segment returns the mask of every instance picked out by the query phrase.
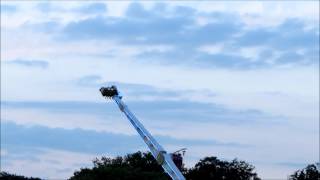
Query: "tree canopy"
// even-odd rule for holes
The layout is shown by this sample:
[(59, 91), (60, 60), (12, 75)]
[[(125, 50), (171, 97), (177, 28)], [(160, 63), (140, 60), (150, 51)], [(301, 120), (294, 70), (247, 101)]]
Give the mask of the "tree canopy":
[[(145, 179), (166, 180), (170, 180), (170, 178), (164, 171), (160, 165), (158, 165), (156, 161), (153, 157), (150, 152), (146, 153), (136, 152), (138, 153), (129, 154), (124, 157), (109, 158), (103, 157), (100, 159), (96, 159), (93, 161), (94, 167), (90, 169), (89, 168), (81, 169), (75, 172), (73, 176), (69, 179), (74, 180), (97, 179), (105, 178), (106, 179), (123, 179), (127, 180), (132, 179)], [(222, 161), (215, 157), (206, 157), (197, 163), (194, 168), (188, 169), (183, 167), (183, 173), (186, 178), (191, 180), (200, 179), (207, 180), (205, 179), (226, 180), (247, 180), (251, 179), (258, 180), (260, 179), (254, 171), (254, 166), (249, 164), (244, 161), (240, 161), (235, 159), (230, 162), (226, 161)]]
[(76, 171), (70, 180), (76, 180), (99, 179), (130, 180), (137, 179), (146, 180), (150, 179), (161, 180), (168, 180), (171, 178), (166, 174), (165, 174), (161, 166), (157, 164), (156, 160), (152, 157), (151, 153), (146, 153), (136, 152), (136, 153), (125, 155), (127, 156), (121, 157), (119, 156), (115, 158), (102, 157), (101, 159), (96, 159), (93, 161), (94, 167), (90, 169), (88, 168), (81, 169), (80, 171)]
[(5, 172), (0, 172), (0, 179), (3, 180), (1, 179), (6, 180), (40, 180), (40, 178), (28, 177), (23, 176), (14, 174), (12, 174)]
[(290, 177), (290, 180), (319, 180), (320, 178), (320, 170), (319, 166), (317, 169), (317, 165), (313, 164), (311, 164), (306, 167), (300, 170), (295, 171)]
[(218, 158), (214, 157), (207, 157), (203, 159), (202, 159), (196, 164), (194, 168), (191, 168), (185, 175), (187, 180), (188, 179), (193, 180), (200, 179), (204, 180), (208, 179), (221, 180), (250, 180), (248, 179), (258, 180), (260, 179), (255, 172), (253, 172), (254, 168), (255, 167), (249, 164), (244, 161), (240, 161), (236, 159), (232, 160), (231, 162), (219, 160)]
[[(145, 153), (141, 152), (136, 152), (122, 157), (118, 156), (114, 158), (104, 157), (93, 159), (93, 168), (82, 168), (74, 172), (70, 180), (96, 180), (101, 179), (124, 180), (132, 180), (136, 179), (147, 180), (169, 180), (171, 179), (158, 164), (150, 152)], [(196, 163), (194, 167), (188, 169), (183, 166), (182, 171), (187, 180), (199, 180), (197, 179), (206, 180), (260, 180), (260, 179), (255, 171), (255, 167), (247, 162), (236, 159), (229, 161), (217, 159), (219, 158), (213, 156), (209, 157), (205, 157)], [(316, 180), (320, 179), (320, 172), (316, 164), (311, 164), (300, 170), (295, 171), (289, 178), (291, 180)], [(0, 172), (0, 179), (9, 180), (38, 180), (39, 178), (26, 177), (7, 173), (8, 172)]]

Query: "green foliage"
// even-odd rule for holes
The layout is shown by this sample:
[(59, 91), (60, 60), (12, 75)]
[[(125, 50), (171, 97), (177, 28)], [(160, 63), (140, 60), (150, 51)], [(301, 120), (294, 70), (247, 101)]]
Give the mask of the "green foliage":
[(219, 180), (247, 180), (251, 179), (255, 180), (259, 180), (261, 179), (257, 177), (257, 174), (253, 172), (254, 168), (255, 167), (243, 161), (239, 161), (235, 159), (230, 162), (226, 161), (222, 161), (218, 159), (215, 157), (207, 157), (203, 159), (202, 159), (196, 164), (194, 168), (190, 169), (185, 175), (186, 179), (193, 180), (201, 179), (204, 180), (210, 179)]
[[(138, 153), (129, 154), (124, 157), (120, 157), (112, 158), (103, 157), (100, 159), (96, 159), (93, 161), (94, 167), (91, 169), (86, 168), (79, 171), (76, 171), (70, 179), (71, 180), (106, 179), (124, 180), (133, 179), (145, 179), (166, 180), (170, 180), (170, 178), (164, 171), (160, 165), (158, 165), (156, 161), (153, 157), (150, 152), (146, 153), (136, 152)], [(194, 168), (190, 169), (184, 169), (183, 172), (186, 178), (192, 180), (200, 179), (207, 180), (205, 179), (226, 180), (259, 180), (256, 173), (253, 172), (254, 168), (253, 166), (243, 161), (234, 160), (230, 162), (220, 160), (215, 157), (206, 157), (196, 164)]]
[(41, 180), (38, 178), (28, 177), (12, 174), (10, 174), (6, 172), (0, 172), (0, 179), (3, 180)]
[(103, 179), (126, 180), (132, 180), (136, 179), (147, 180), (151, 179), (158, 180), (168, 180), (170, 179), (167, 174), (165, 174), (161, 166), (157, 164), (153, 157), (150, 153), (146, 153), (136, 152), (138, 153), (129, 154), (124, 157), (117, 157), (113, 159), (105, 157), (103, 157), (100, 159), (96, 159), (93, 161), (94, 167), (91, 169), (86, 168), (79, 171), (76, 171), (70, 180), (80, 180), (99, 179)]
[[(69, 180), (96, 180), (101, 179), (124, 180), (133, 180), (137, 179), (146, 180), (169, 180), (171, 179), (157, 163), (150, 152), (146, 153), (137, 152), (123, 157), (119, 156), (115, 158), (102, 157), (101, 159), (96, 158), (93, 162), (94, 168), (83, 168), (78, 171), (74, 172), (74, 175)], [(254, 171), (255, 167), (246, 162), (235, 159), (231, 161), (226, 161), (220, 160), (216, 157), (206, 157), (200, 160), (193, 168), (189, 169), (183, 168), (183, 173), (187, 180), (199, 180), (197, 179), (206, 180), (261, 180)], [(306, 168), (297, 171), (290, 176), (290, 180), (320, 180), (320, 172), (316, 165), (310, 163)], [(0, 180), (41, 180), (38, 178), (21, 176), (4, 172), (0, 172)]]
[(320, 172), (316, 165), (312, 164), (309, 165), (305, 168), (301, 170), (296, 171), (295, 173), (290, 176), (290, 180), (319, 180), (320, 178)]

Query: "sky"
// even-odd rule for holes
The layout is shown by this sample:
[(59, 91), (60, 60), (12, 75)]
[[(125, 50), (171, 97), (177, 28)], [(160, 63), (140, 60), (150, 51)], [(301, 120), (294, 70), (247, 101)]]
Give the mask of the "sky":
[(124, 115), (120, 112), (115, 103), (102, 97), (99, 91), (100, 86), (117, 85), (125, 103), (168, 152), (173, 152), (181, 148), (187, 148), (184, 163), (190, 168), (204, 156), (215, 156), (223, 160), (241, 159), (254, 165), (259, 176), (265, 179), (285, 179), (296, 170), (303, 168), (308, 164), (319, 162), (319, 1), (250, 2), (232, 1), (227, 2), (159, 1), (134, 2), (130, 1), (89, 1), (43, 2), (1, 1), (1, 170), (23, 175), (45, 178), (67, 178), (82, 167), (92, 167), (92, 159), (103, 156), (113, 157), (148, 149)]

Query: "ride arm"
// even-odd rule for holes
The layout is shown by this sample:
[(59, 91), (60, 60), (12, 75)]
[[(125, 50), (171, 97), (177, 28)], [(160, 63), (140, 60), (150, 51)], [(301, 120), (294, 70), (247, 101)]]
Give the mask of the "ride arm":
[(120, 96), (116, 88), (114, 86), (115, 91), (108, 91), (107, 92), (108, 88), (101, 88), (100, 90), (103, 96), (111, 98), (116, 102), (119, 107), (119, 108), (126, 116), (130, 122), (134, 127), (144, 141), (147, 145), (151, 152), (153, 156), (157, 161), (163, 168), (168, 175), (174, 180), (185, 180), (184, 176), (182, 174), (178, 168), (177, 168), (172, 159), (170, 154), (167, 153), (163, 148), (153, 137), (145, 128), (135, 116), (124, 103), (121, 99), (122, 99), (122, 96)]

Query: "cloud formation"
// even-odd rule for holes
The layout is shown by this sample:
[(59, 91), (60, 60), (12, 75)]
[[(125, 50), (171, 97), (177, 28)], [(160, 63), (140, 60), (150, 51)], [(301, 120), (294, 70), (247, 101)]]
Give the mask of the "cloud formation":
[[(10, 152), (14, 151), (19, 152), (20, 147), (22, 152), (23, 148), (46, 149), (55, 149), (82, 153), (97, 154), (112, 154), (115, 156), (119, 154), (126, 154), (127, 152), (142, 149), (146, 149), (143, 142), (138, 135), (127, 135), (104, 132), (89, 131), (80, 129), (68, 130), (61, 128), (47, 128), (49, 127), (35, 125), (35, 126), (28, 127), (10, 122), (1, 124), (4, 130), (1, 134), (1, 138), (4, 149)], [(192, 145), (203, 145), (247, 148), (251, 146), (248, 145), (240, 144), (232, 142), (221, 142), (213, 140), (200, 140), (178, 139), (167, 136), (154, 136), (157, 140), (168, 145), (177, 145), (182, 147), (186, 147)], [(117, 138), (117, 142), (113, 140)]]
[[(67, 178), (74, 169), (89, 166), (91, 159), (107, 152), (106, 147), (95, 149), (91, 147), (104, 143), (110, 147), (110, 154), (125, 153), (124, 143), (116, 144), (119, 140), (128, 142), (128, 151), (146, 148), (130, 125), (114, 104), (102, 98), (99, 92), (99, 87), (114, 84), (118, 86), (130, 108), (168, 151), (173, 151), (183, 146), (188, 148), (187, 164), (193, 164), (201, 157), (214, 155), (227, 159), (240, 158), (253, 163), (262, 178), (284, 178), (301, 164), (314, 163), (318, 158), (319, 81), (319, 9), (316, 2), (227, 2), (126, 2), (66, 2), (62, 4), (54, 2), (33, 2), (23, 3), (5, 1), (1, 3), (1, 96), (2, 125), (5, 139), (1, 141), (1, 156), (1, 165), (5, 169), (27, 175), (36, 175), (40, 170), (46, 177)], [(82, 147), (89, 138), (94, 140)], [(19, 133), (20, 140), (13, 132)]]
[(0, 9), (1, 7), (1, 12), (8, 13), (12, 13), (16, 12), (17, 9), (16, 6), (12, 5), (3, 4), (1, 3)]
[[(165, 45), (173, 47), (171, 50), (159, 52), (160, 51), (144, 51), (137, 55), (137, 59), (142, 58), (147, 59), (146, 62), (155, 60), (161, 63), (170, 64), (180, 64), (205, 67), (213, 67), (236, 68), (246, 69), (250, 68), (266, 68), (274, 66), (286, 65), (290, 64), (299, 65), (318, 64), (318, 53), (319, 45), (316, 40), (319, 39), (319, 28), (315, 27), (310, 29), (306, 29), (307, 25), (298, 19), (289, 19), (277, 26), (268, 29), (263, 27), (257, 28), (246, 28), (245, 24), (236, 18), (235, 14), (210, 13), (206, 14), (201, 14), (191, 7), (178, 7), (173, 10), (169, 11), (165, 5), (159, 6), (155, 6), (149, 10), (144, 9), (142, 5), (134, 3), (129, 6), (126, 12), (126, 16), (118, 18), (98, 16), (67, 24), (63, 29), (62, 36), (66, 39), (72, 40), (91, 39), (99, 39), (114, 40), (122, 44), (141, 45), (141, 44), (152, 45)], [(222, 51), (214, 54), (199, 52), (198, 49), (202, 46), (219, 43), (224, 45)], [(259, 60), (243, 56), (238, 52), (247, 47), (261, 47), (262, 51), (256, 52)], [(204, 16), (213, 20), (201, 25), (198, 24), (197, 19)], [(185, 15), (180, 17), (180, 10)]]
[(12, 60), (8, 62), (7, 63), (9, 64), (22, 66), (29, 67), (33, 67), (44, 68), (42, 69), (48, 68), (49, 64), (47, 61), (39, 60), (32, 60), (18, 59), (14, 59), (16, 60)]

